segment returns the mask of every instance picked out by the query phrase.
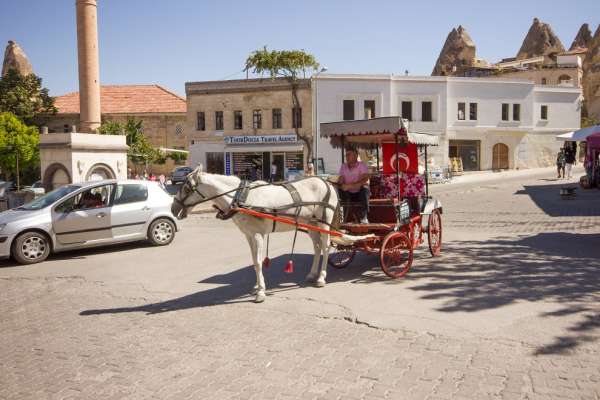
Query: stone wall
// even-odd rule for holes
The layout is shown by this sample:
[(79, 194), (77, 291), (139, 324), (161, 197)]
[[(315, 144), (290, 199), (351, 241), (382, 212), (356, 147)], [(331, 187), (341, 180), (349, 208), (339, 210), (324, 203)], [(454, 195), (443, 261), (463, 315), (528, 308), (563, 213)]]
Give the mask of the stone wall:
[[(560, 83), (559, 77), (569, 76), (572, 82), (574, 87), (581, 87), (582, 83), (582, 75), (583, 73), (581, 68), (542, 68), (540, 69), (536, 69), (521, 71), (504, 72), (496, 75), (489, 76), (489, 78), (496, 78), (503, 79), (508, 78), (527, 79), (532, 81), (536, 84), (540, 85), (544, 84), (549, 85), (559, 85)], [(545, 79), (545, 83), (543, 83), (543, 79)]]

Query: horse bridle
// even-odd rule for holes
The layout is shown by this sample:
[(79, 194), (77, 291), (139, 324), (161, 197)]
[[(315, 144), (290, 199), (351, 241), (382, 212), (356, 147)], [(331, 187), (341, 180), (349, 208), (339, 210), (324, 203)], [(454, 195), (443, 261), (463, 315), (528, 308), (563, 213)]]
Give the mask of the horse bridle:
[[(185, 193), (185, 197), (178, 199), (175, 195), (174, 202), (178, 203), (182, 208), (186, 208), (195, 206), (215, 199), (224, 196), (228, 195), (233, 192), (238, 191), (239, 187), (223, 193), (208, 197), (201, 193), (198, 189), (197, 184), (190, 181), (190, 175), (188, 175), (185, 180), (184, 184), (182, 185), (182, 189)], [(203, 199), (193, 204), (185, 204), (186, 201), (194, 192), (200, 196)]]

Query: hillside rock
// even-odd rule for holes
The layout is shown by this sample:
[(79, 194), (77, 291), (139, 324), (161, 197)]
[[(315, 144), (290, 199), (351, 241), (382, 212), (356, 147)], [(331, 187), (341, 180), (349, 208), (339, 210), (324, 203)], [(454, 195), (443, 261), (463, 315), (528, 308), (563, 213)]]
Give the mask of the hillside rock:
[(538, 18), (534, 18), (533, 23), (528, 32), (516, 57), (517, 60), (525, 59), (544, 55), (548, 55), (552, 53), (557, 53), (564, 52), (565, 50), (559, 38), (555, 34), (549, 24), (541, 22)]
[(22, 50), (18, 44), (11, 40), (9, 40), (5, 51), (3, 64), (2, 71), (2, 76), (6, 75), (10, 69), (14, 69), (22, 75), (28, 75), (33, 73), (32, 66), (23, 50)]
[(472, 39), (463, 27), (459, 26), (458, 28), (454, 28), (448, 35), (433, 70), (432, 75), (453, 75), (458, 74), (462, 70), (473, 65), (476, 57), (476, 47)]
[(577, 48), (588, 48), (592, 40), (592, 34), (587, 23), (584, 23), (580, 28), (576, 36), (569, 49), (570, 50)]

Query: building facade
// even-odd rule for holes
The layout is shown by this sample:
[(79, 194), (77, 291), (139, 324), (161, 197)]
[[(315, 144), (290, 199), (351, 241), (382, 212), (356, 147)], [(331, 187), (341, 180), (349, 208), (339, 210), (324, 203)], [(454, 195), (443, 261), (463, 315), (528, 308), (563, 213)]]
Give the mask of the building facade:
[[(124, 123), (130, 118), (142, 121), (143, 133), (154, 147), (164, 149), (165, 153), (169, 153), (169, 149), (182, 150), (187, 150), (188, 141), (185, 128), (186, 116), (186, 100), (170, 91), (157, 85), (107, 85), (101, 87), (101, 116), (103, 122), (112, 121)], [(55, 105), (58, 110), (57, 114), (46, 118), (44, 124), (48, 127), (49, 133), (66, 133), (79, 130), (80, 125), (79, 102), (79, 93), (75, 92), (56, 97)], [(175, 166), (175, 162), (168, 158), (165, 164), (149, 166), (149, 173), (162, 174), (168, 174)]]
[[(561, 85), (537, 85), (528, 80), (445, 77), (438, 76), (424, 77), (378, 75), (346, 75), (320, 74), (313, 82), (313, 104), (317, 104), (316, 117), (318, 123), (371, 117), (402, 116), (410, 121), (410, 131), (432, 133), (440, 135), (440, 146), (431, 148), (429, 153), (435, 166), (447, 166), (451, 156), (461, 158), (464, 170), (478, 170), (528, 168), (553, 165), (560, 143), (554, 138), (558, 134), (574, 130), (580, 127), (581, 88)], [(324, 159), (326, 173), (336, 173), (341, 163), (340, 150), (332, 148), (327, 140), (319, 139), (319, 156)]]
[(286, 179), (303, 171), (308, 156), (302, 140), (296, 136), (296, 127), (300, 136), (312, 138), (312, 109), (311, 82), (307, 79), (297, 80), (297, 96), (300, 107), (294, 109), (291, 83), (285, 79), (254, 79), (195, 82), (186, 83), (187, 110), (186, 129), (190, 143), (190, 165), (194, 166), (202, 164), (208, 172), (230, 175), (246, 176), (252, 179), (269, 179), (273, 170), (276, 180)]

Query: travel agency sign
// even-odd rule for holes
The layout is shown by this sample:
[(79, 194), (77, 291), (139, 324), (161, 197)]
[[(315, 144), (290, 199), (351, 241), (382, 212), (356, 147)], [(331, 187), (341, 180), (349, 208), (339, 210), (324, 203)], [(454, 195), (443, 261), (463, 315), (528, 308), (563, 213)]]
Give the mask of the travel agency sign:
[(225, 144), (230, 145), (264, 144), (280, 144), (297, 143), (297, 136), (294, 134), (284, 134), (282, 135), (264, 135), (242, 136), (225, 136), (224, 138)]

